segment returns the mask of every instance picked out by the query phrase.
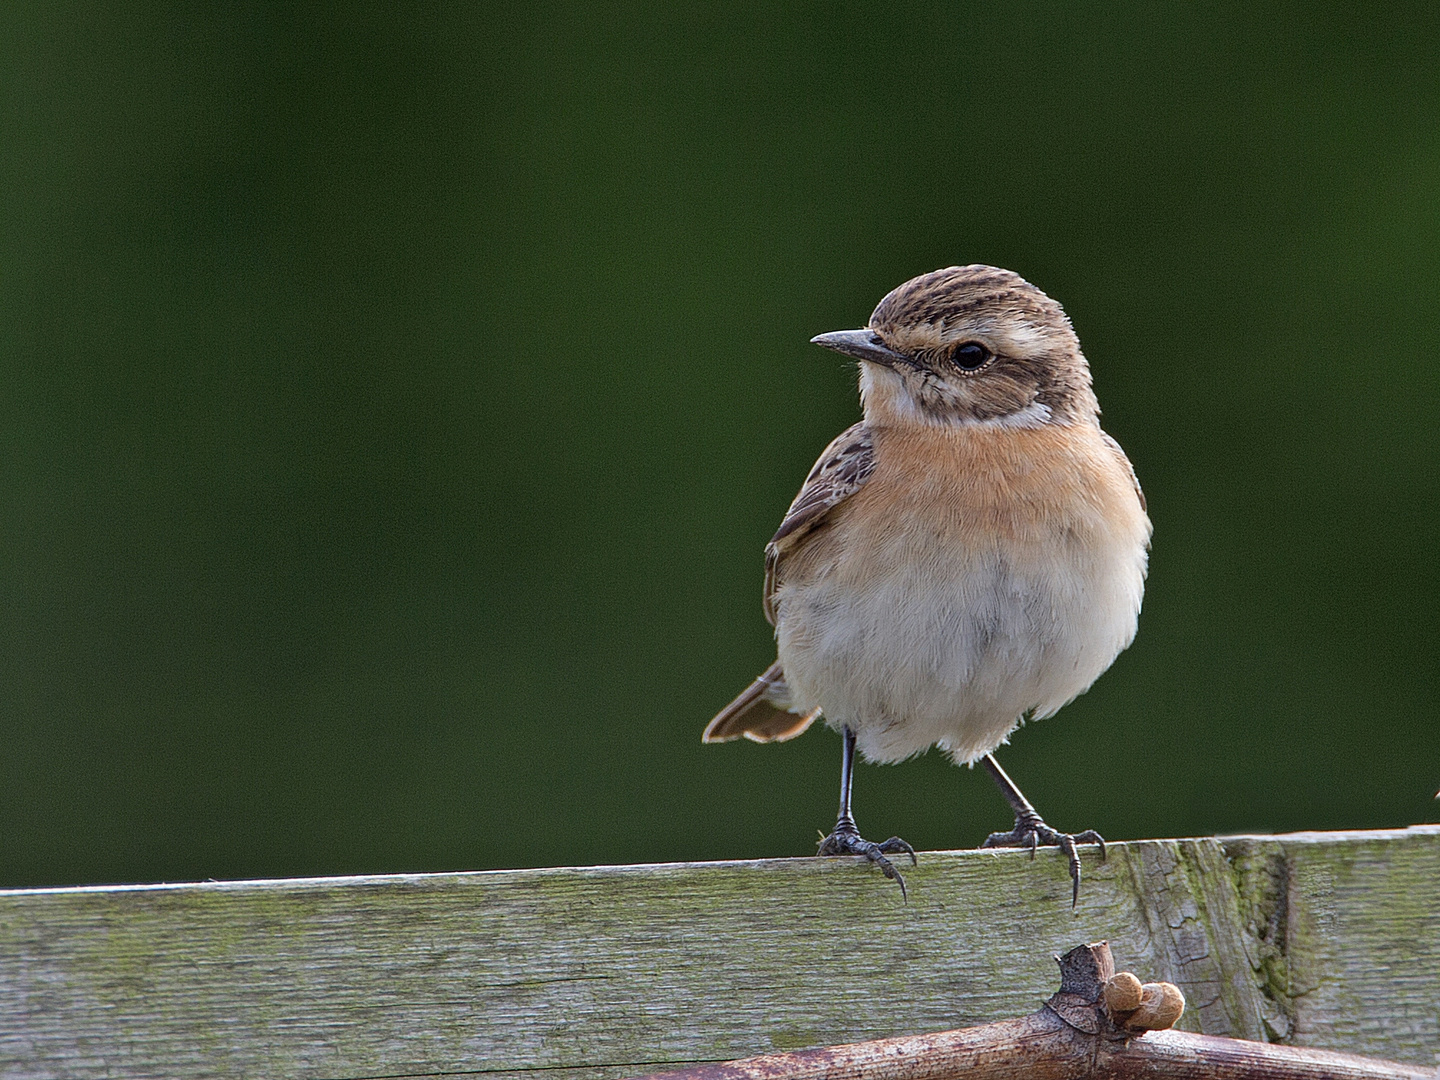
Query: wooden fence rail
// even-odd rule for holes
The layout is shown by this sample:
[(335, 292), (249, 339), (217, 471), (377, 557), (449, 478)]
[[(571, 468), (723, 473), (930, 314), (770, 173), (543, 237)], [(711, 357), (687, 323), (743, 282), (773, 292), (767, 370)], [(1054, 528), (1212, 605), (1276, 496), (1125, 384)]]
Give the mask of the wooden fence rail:
[(979, 851), (927, 852), (907, 875), (911, 900), (856, 860), (810, 859), (175, 885), (0, 891), (0, 1077), (502, 1077), (612, 1078), (767, 1052), (956, 1028), (1031, 1012), (1054, 989), (1054, 954), (1080, 941), (1108, 939), (1121, 966), (1180, 985), (1190, 1003), (1180, 1029), (1339, 1050), (1434, 1067), (1440, 1054), (1440, 825), (1392, 831), (1149, 841), (1113, 845), (1105, 864), (1088, 848), (1079, 908), (1071, 911), (1065, 862), (1053, 852)]

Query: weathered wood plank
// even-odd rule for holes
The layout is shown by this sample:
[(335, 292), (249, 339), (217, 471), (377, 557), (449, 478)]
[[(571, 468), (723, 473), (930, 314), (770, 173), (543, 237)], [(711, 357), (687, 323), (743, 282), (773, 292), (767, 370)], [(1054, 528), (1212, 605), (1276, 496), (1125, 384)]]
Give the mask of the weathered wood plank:
[(1440, 826), (1386, 832), (1141, 842), (1114, 845), (1105, 865), (1088, 849), (1079, 910), (1071, 912), (1064, 863), (1054, 852), (975, 851), (923, 853), (905, 905), (894, 886), (854, 860), (811, 859), (287, 881), (0, 892), (0, 1075), (9, 1077), (274, 1076), (327, 1078), (551, 1073), (595, 1080), (765, 1052), (953, 1028), (1031, 1012), (1054, 986), (1053, 955), (1084, 941), (1108, 939), (1124, 968), (1181, 985), (1192, 1005), (1179, 1027), (1434, 1064), (1440, 1045)]

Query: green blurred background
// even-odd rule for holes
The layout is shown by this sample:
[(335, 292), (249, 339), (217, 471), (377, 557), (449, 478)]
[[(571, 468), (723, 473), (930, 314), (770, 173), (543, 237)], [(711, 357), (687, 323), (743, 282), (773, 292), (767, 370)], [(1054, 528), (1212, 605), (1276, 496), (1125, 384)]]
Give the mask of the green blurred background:
[[(1157, 527), (1139, 640), (1091, 692), (1054, 719), (1021, 731), (1001, 759), (1053, 824), (1124, 838), (1231, 831), (1394, 826), (1440, 819), (1436, 525), (1440, 522), (1440, 146), (1439, 9), (1321, 5), (1187, 9), (1122, 4), (501, 6), (241, 3), (8, 4), (0, 18), (0, 741), (0, 885), (21, 885), (799, 855), (833, 822), (840, 741), (826, 729), (781, 746), (699, 744), (706, 720), (773, 657), (760, 603), (762, 548), (819, 449), (859, 415), (851, 368), (806, 339), (863, 323), (880, 295), (909, 276), (955, 262), (987, 261), (1020, 271), (1067, 306), (1090, 356), (1108, 425), (1136, 462)], [(971, 846), (1010, 819), (988, 779), (931, 756), (857, 776), (860, 826), (928, 848)]]

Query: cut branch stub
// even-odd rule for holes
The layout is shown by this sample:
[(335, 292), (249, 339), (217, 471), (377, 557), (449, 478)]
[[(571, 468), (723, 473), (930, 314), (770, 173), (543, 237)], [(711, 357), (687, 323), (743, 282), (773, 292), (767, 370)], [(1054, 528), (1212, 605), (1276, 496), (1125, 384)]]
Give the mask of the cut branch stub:
[(1115, 973), (1113, 958), (1107, 941), (1077, 946), (1057, 959), (1061, 972), (1061, 987), (1047, 1002), (1048, 1007), (1067, 1024), (1087, 1034), (1122, 1040), (1147, 1031), (1169, 1029), (1183, 1014), (1185, 1002), (1180, 989), (1171, 983), (1143, 983), (1130, 972)]
[(650, 1075), (649, 1080), (928, 1080), (963, 1076), (970, 1080), (1276, 1080), (1435, 1080), (1434, 1069), (1320, 1050), (1275, 1045), (1165, 1030), (1181, 1016), (1185, 1001), (1177, 987), (1167, 983), (1142, 984), (1131, 972), (1115, 973), (1108, 942), (1078, 946), (1057, 959), (1061, 969), (1061, 987), (1036, 1014), (965, 1029), (774, 1054)]

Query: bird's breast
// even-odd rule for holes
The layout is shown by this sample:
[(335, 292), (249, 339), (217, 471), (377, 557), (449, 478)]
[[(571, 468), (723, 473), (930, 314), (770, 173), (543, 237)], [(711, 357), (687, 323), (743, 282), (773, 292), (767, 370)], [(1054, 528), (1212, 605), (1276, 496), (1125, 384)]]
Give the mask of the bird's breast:
[(946, 583), (972, 569), (1003, 563), (1012, 573), (1029, 578), (1072, 573), (1133, 560), (1148, 542), (1149, 526), (1126, 461), (1092, 424), (1012, 430), (966, 428), (892, 432), (882, 428), (875, 432), (876, 467), (869, 481), (843, 504), (797, 563), (809, 563), (808, 569), (862, 588), (875, 577), (928, 575)]
[(875, 472), (800, 548), (786, 556), (777, 591), (777, 635), (787, 680), (802, 699), (824, 709), (827, 719), (855, 727), (869, 756), (890, 761), (937, 742), (965, 760), (993, 749), (1025, 711), (1047, 716), (1086, 688), (1133, 638), (1142, 593), (1149, 525), (1126, 461), (1094, 424), (1013, 429), (875, 430)]

